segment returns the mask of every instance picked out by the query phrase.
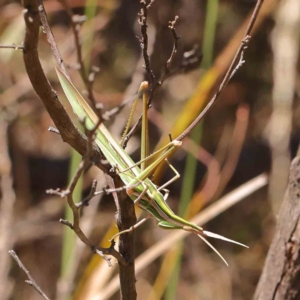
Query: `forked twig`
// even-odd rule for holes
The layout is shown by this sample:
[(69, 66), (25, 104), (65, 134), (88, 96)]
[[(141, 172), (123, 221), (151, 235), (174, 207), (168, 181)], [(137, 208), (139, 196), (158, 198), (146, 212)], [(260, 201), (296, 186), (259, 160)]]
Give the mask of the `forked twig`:
[(179, 17), (177, 16), (176, 15), (173, 21), (169, 21), (169, 26), (168, 26), (171, 31), (173, 38), (174, 42), (172, 51), (170, 57), (167, 61), (166, 66), (167, 73), (171, 72), (170, 71), (170, 66), (173, 60), (174, 55), (177, 53), (178, 43), (179, 38), (180, 40), (180, 36), (178, 36), (176, 30), (175, 26), (177, 21), (178, 21)]
[[(144, 67), (150, 79), (150, 86), (148, 102), (148, 107), (150, 107), (156, 90), (159, 86), (161, 86), (164, 80), (173, 75), (184, 69), (183, 67), (171, 72), (170, 68), (173, 58), (177, 51), (178, 45), (178, 41), (180, 38), (177, 34), (176, 30), (175, 25), (179, 17), (175, 15), (174, 21), (169, 21), (169, 27), (172, 33), (173, 38), (174, 42), (172, 51), (169, 58), (166, 63), (164, 73), (159, 80), (156, 80), (155, 74), (151, 67), (150, 58), (148, 51), (148, 30), (147, 32), (148, 24), (147, 26), (148, 10), (154, 1), (152, 0), (147, 4), (145, 0), (140, 0), (141, 8), (138, 14), (138, 20), (140, 27), (142, 36), (139, 40), (142, 51), (142, 55), (144, 62)], [(123, 148), (126, 148), (128, 142), (133, 135), (141, 124), (142, 118), (141, 114), (137, 122), (133, 126), (129, 132), (125, 137), (122, 144)]]
[[(42, 19), (44, 23), (44, 29), (47, 33), (47, 37), (53, 50), (56, 61), (63, 71), (65, 68), (62, 59), (59, 53), (52, 34), (49, 28), (46, 15), (42, 5), (42, 1), (28, 0), (23, 0), (24, 10), (24, 18), (26, 26), (23, 56), (26, 69), (28, 76), (35, 91), (44, 104), (56, 127), (59, 131), (63, 141), (68, 143), (82, 155), (86, 152), (87, 139), (72, 122), (69, 116), (58, 98), (57, 94), (46, 77), (39, 59), (38, 49), (39, 29), (41, 21)], [(99, 168), (108, 172), (109, 168), (101, 164), (101, 159), (104, 159), (98, 147), (94, 142), (93, 147), (93, 158)]]
[(155, 84), (156, 77), (152, 69), (151, 68), (150, 58), (148, 52), (148, 44), (147, 23), (147, 19), (148, 9), (150, 8), (151, 4), (153, 1), (148, 4), (147, 5), (146, 0), (142, 0), (140, 1), (141, 7), (140, 11), (138, 14), (138, 21), (140, 25), (141, 33), (142, 37), (140, 39), (140, 44), (143, 54), (145, 64), (145, 68), (149, 76), (152, 89)]
[(74, 231), (81, 241), (89, 247), (93, 252), (98, 254), (106, 261), (109, 266), (112, 266), (110, 259), (104, 255), (109, 255), (113, 256), (117, 259), (119, 263), (126, 266), (127, 264), (126, 260), (122, 256), (119, 252), (114, 249), (115, 242), (113, 240), (109, 248), (104, 248), (95, 246), (82, 231), (80, 225), (80, 210), (84, 205), (88, 205), (88, 202), (92, 199), (95, 194), (97, 183), (98, 182), (94, 181), (89, 196), (80, 203), (75, 203), (72, 196), (79, 179), (82, 175), (85, 170), (90, 166), (91, 162), (92, 145), (94, 140), (94, 135), (101, 122), (100, 118), (93, 128), (89, 130), (86, 127), (86, 132), (88, 139), (87, 150), (70, 183), (67, 189), (63, 191), (50, 189), (46, 193), (57, 195), (61, 197), (66, 197), (68, 204), (72, 211), (73, 215), (73, 221), (72, 223), (67, 220), (61, 219), (60, 220), (61, 223), (67, 226)]
[[(56, 93), (45, 76), (40, 63), (38, 55), (37, 47), (39, 35), (39, 26), (41, 21), (46, 34), (56, 61), (64, 75), (69, 78), (61, 56), (48, 23), (42, 0), (24, 0), (24, 18), (26, 23), (26, 27), (24, 59), (28, 75), (35, 90), (42, 100), (61, 135), (64, 141), (66, 141), (80, 153), (83, 155), (86, 153), (87, 147), (93, 149), (93, 159), (101, 169), (108, 173), (110, 168), (107, 164), (103, 165), (101, 162), (101, 153), (95, 143), (87, 145), (87, 139), (74, 125), (59, 101)], [(130, 262), (130, 267), (127, 267), (127, 261), (113, 248), (114, 244), (109, 248), (96, 248), (86, 237), (79, 228), (79, 212), (71, 198), (70, 190), (62, 191), (70, 203), (73, 202), (72, 209), (76, 219), (72, 224), (66, 220), (65, 224), (72, 227), (80, 233), (80, 237), (90, 246), (93, 251), (101, 255), (107, 254), (115, 256), (120, 262), (119, 266), (124, 270), (123, 274), (127, 275), (128, 280), (134, 281), (134, 271), (132, 276), (128, 276), (128, 270), (134, 269), (132, 261), (134, 256), (134, 251), (121, 251), (122, 244), (119, 248), (121, 252)], [(119, 210), (127, 213), (127, 219), (123, 222), (123, 226), (132, 225), (128, 220), (128, 206), (135, 206), (129, 199), (128, 203), (124, 209), (123, 201), (127, 196), (121, 195), (118, 197), (121, 203)], [(133, 240), (132, 235), (125, 235), (121, 237), (124, 244), (134, 243), (128, 240)], [(78, 168), (78, 173), (82, 174), (84, 169), (82, 165)], [(134, 208), (130, 216), (134, 216), (133, 220), (135, 221)], [(77, 174), (74, 180), (79, 177)], [(59, 191), (54, 192), (59, 193)]]

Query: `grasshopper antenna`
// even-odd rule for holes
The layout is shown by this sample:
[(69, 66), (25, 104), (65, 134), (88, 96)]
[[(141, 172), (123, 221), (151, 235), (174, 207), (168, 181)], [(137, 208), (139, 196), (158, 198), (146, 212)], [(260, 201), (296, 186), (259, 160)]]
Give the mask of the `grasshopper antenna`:
[(249, 247), (243, 244), (227, 238), (221, 235), (207, 231), (204, 231), (203, 229), (203, 234), (209, 237), (221, 240), (232, 243), (239, 245), (246, 248), (250, 248)]
[[(204, 231), (203, 229), (202, 235), (203, 234), (206, 236), (217, 239), (232, 243), (242, 246), (246, 248), (250, 248), (249, 247), (243, 244), (227, 238), (218, 234), (213, 233), (208, 231)], [(228, 266), (228, 264), (226, 260), (224, 258), (213, 245), (209, 243), (201, 234), (196, 234), (217, 254), (217, 255), (222, 259), (224, 263)]]
[(211, 246), (213, 245), (209, 243), (204, 237), (199, 234), (197, 234), (201, 240), (202, 239), (217, 255), (223, 260), (223, 262), (227, 265), (225, 266), (229, 266), (227, 262), (224, 258), (218, 251), (214, 246)]

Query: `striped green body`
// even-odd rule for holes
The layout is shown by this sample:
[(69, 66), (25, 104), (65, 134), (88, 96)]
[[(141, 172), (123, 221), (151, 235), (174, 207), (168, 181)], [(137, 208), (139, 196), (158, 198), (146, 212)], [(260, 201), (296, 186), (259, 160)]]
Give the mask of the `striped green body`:
[[(170, 143), (170, 147), (163, 153), (159, 159), (142, 171), (133, 161), (129, 155), (124, 150), (114, 139), (104, 124), (100, 124), (96, 134), (95, 142), (99, 147), (101, 151), (110, 164), (116, 168), (122, 181), (124, 182), (129, 197), (134, 201), (147, 189), (145, 193), (138, 203), (139, 207), (153, 215), (157, 220), (159, 226), (165, 229), (184, 229), (189, 231), (193, 231), (199, 234), (203, 232), (202, 228), (193, 223), (189, 222), (175, 214), (166, 203), (162, 194), (153, 182), (147, 178), (147, 177), (158, 164), (162, 162), (177, 145), (179, 143)], [(81, 95), (75, 87), (65, 76), (61, 71), (57, 69), (57, 73), (61, 84), (66, 95), (75, 113), (80, 119), (85, 120), (87, 129), (92, 129), (99, 119), (96, 114)]]
[[(200, 227), (176, 215), (167, 204), (162, 194), (159, 189), (148, 177), (159, 164), (168, 157), (173, 150), (182, 144), (178, 140), (174, 140), (161, 150), (165, 150), (158, 159), (148, 166), (143, 159), (141, 163), (145, 168), (142, 170), (138, 166), (124, 150), (114, 139), (104, 124), (101, 124), (96, 131), (96, 136), (95, 141), (108, 161), (117, 171), (126, 188), (127, 194), (138, 206), (152, 215), (158, 222), (158, 226), (164, 229), (182, 229), (198, 235), (203, 241), (219, 255), (226, 265), (228, 265), (226, 261), (222, 256), (203, 236), (207, 236), (231, 242), (246, 247), (245, 245), (211, 232), (205, 231)], [(75, 113), (80, 119), (85, 121), (87, 129), (93, 129), (99, 118), (78, 91), (63, 73), (57, 69), (57, 74), (63, 89)], [(131, 231), (130, 229), (123, 231), (125, 232)]]

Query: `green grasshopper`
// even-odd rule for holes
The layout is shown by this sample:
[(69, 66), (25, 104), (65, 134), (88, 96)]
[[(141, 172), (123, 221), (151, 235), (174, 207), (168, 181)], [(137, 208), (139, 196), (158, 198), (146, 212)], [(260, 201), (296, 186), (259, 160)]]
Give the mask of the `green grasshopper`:
[[(134, 163), (131, 158), (111, 135), (108, 129), (101, 123), (95, 133), (95, 141), (108, 162), (116, 169), (125, 186), (126, 191), (128, 195), (139, 207), (152, 215), (158, 221), (158, 226), (164, 229), (181, 229), (197, 235), (210, 247), (217, 253), (227, 266), (228, 265), (226, 261), (222, 256), (203, 236), (206, 236), (234, 243), (248, 248), (247, 246), (214, 233), (204, 230), (200, 227), (176, 215), (166, 203), (168, 192), (164, 196), (162, 193), (165, 187), (175, 180), (180, 176), (176, 170), (167, 162), (175, 173), (174, 177), (162, 186), (158, 187), (148, 178), (159, 164), (167, 160), (168, 156), (182, 143), (179, 137), (169, 143), (158, 152), (162, 154), (152, 163), (148, 167), (145, 162), (153, 155), (147, 156), (144, 154), (139, 163)], [(81, 120), (85, 120), (86, 129), (92, 129), (98, 121), (97, 115), (70, 81), (58, 68), (57, 70), (58, 77), (65, 94), (75, 113)], [(146, 90), (148, 86), (148, 82), (142, 82), (138, 95), (142, 95), (144, 103), (142, 126), (142, 136), (145, 136), (145, 131), (147, 131), (147, 94)], [(146, 220), (144, 219), (133, 227), (118, 234), (131, 231)], [(143, 166), (140, 169), (139, 165)]]

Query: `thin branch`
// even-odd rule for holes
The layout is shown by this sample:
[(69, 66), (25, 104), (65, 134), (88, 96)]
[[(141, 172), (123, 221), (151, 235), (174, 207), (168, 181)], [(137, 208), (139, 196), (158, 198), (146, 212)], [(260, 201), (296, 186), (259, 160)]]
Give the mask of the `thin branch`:
[(94, 196), (95, 198), (95, 194), (97, 186), (97, 180), (93, 180), (93, 181), (89, 195), (79, 203), (78, 203), (75, 205), (79, 208), (83, 206), (88, 206), (90, 201)]
[[(173, 70), (169, 70), (178, 47), (178, 41), (180, 38), (177, 34), (175, 26), (176, 23), (179, 18), (177, 15), (173, 21), (169, 21), (169, 27), (171, 30), (174, 42), (172, 51), (169, 59), (167, 60), (164, 72), (158, 81), (155, 81), (155, 77), (152, 79), (149, 94), (148, 107), (150, 107), (155, 93), (158, 87), (162, 86), (163, 82), (167, 79), (176, 74), (189, 71), (199, 66), (202, 59), (202, 55), (199, 51), (198, 45), (196, 46), (190, 51), (184, 53), (182, 61), (179, 67), (178, 67)], [(144, 45), (143, 40), (148, 41), (147, 22), (147, 9), (149, 9), (154, 1), (151, 1), (147, 6), (145, 1), (141, 1), (142, 8), (140, 13), (138, 14), (139, 20), (142, 19), (139, 23), (141, 27), (142, 37), (140, 40), (142, 51), (142, 56), (145, 62), (146, 70), (149, 75), (151, 80), (151, 74), (155, 75), (154, 74), (150, 66), (150, 62), (149, 53), (144, 49)], [(123, 148), (126, 148), (128, 142), (133, 135), (141, 124), (142, 116), (140, 116), (137, 122), (133, 126), (129, 132), (124, 139)]]
[(89, 130), (86, 127), (85, 129), (88, 139), (87, 150), (72, 179), (67, 189), (62, 191), (58, 189), (54, 190), (51, 189), (46, 191), (49, 194), (53, 194), (57, 195), (61, 197), (66, 197), (68, 204), (72, 211), (73, 217), (73, 221), (72, 223), (67, 220), (60, 219), (60, 222), (68, 227), (74, 231), (81, 241), (89, 247), (93, 252), (98, 254), (105, 259), (109, 266), (113, 266), (112, 265), (109, 258), (105, 256), (105, 254), (112, 255), (117, 259), (119, 263), (126, 266), (127, 264), (126, 260), (121, 256), (121, 254), (114, 249), (114, 241), (109, 248), (96, 247), (88, 238), (81, 229), (80, 224), (80, 209), (83, 205), (87, 205), (89, 200), (94, 196), (97, 184), (95, 181), (94, 183), (87, 201), (76, 204), (73, 199), (73, 193), (79, 179), (87, 168), (90, 166), (91, 162), (92, 145), (94, 140), (96, 130), (97, 130), (102, 120), (98, 119), (98, 121), (93, 128)]
[(68, 79), (70, 79), (69, 75), (64, 64), (62, 57), (57, 46), (51, 29), (48, 22), (47, 17), (44, 6), (42, 0), (37, 0), (38, 4), (39, 4), (38, 9), (41, 23), (42, 23), (43, 32), (46, 34), (48, 42), (49, 42), (51, 49), (57, 64), (60, 68), (60, 69)]
[(150, 7), (153, 1), (148, 4), (147, 5), (146, 0), (142, 0), (140, 1), (141, 7), (140, 11), (138, 14), (138, 21), (140, 25), (142, 38), (141, 36), (140, 40), (140, 44), (142, 51), (145, 64), (145, 68), (149, 76), (152, 87), (155, 85), (155, 75), (152, 69), (151, 68), (150, 58), (148, 52), (148, 41), (147, 26), (147, 22), (148, 10)]
[[(84, 254), (86, 250), (86, 245), (77, 239), (75, 246), (75, 252), (69, 264), (68, 269), (65, 273), (61, 275), (58, 281), (57, 286), (56, 299), (61, 300), (66, 299), (72, 292), (74, 288), (75, 280), (78, 273), (78, 270), (81, 265)], [(96, 199), (93, 199), (93, 202), (88, 201), (88, 207), (84, 207), (84, 211), (81, 212), (81, 227), (87, 236), (90, 236), (92, 232), (95, 227), (95, 218), (98, 213), (97, 208), (101, 200), (101, 197), (96, 197)], [(94, 185), (95, 184), (105, 185), (105, 179), (103, 175), (99, 173), (96, 180), (94, 180), (90, 195), (93, 191)], [(116, 259), (112, 258), (111, 263), (114, 264), (117, 262)], [(113, 272), (112, 268), (108, 269), (106, 268), (107, 273)], [(75, 205), (80, 203), (80, 202)]]
[[(73, 125), (69, 117), (63, 107), (58, 100), (57, 94), (54, 91), (47, 80), (42, 70), (38, 56), (37, 46), (40, 20), (42, 21), (43, 27), (57, 63), (65, 74), (68, 77), (52, 33), (49, 26), (43, 4), (41, 0), (24, 0), (25, 12), (26, 32), (24, 58), (27, 71), (33, 86), (36, 91), (45, 104), (46, 108), (64, 140), (68, 142), (73, 148), (83, 155), (87, 152), (87, 138), (81, 134), (79, 130)], [(120, 237), (119, 242), (120, 254), (112, 247), (107, 249), (103, 248), (96, 248), (86, 237), (82, 232), (78, 223), (74, 222), (73, 226), (75, 232), (78, 231), (83, 241), (89, 245), (93, 251), (101, 255), (109, 254), (115, 256), (119, 262), (121, 286), (123, 290), (122, 295), (130, 294), (136, 295), (135, 288), (134, 265), (134, 234), (125, 234)], [(120, 193), (118, 196), (114, 195), (118, 210), (118, 223), (119, 230), (123, 230), (132, 226), (136, 221), (134, 209), (134, 204), (132, 200), (128, 199), (126, 193)], [(105, 160), (101, 154), (97, 145), (93, 143), (92, 148), (93, 150), (92, 161), (96, 162), (98, 167), (102, 169), (105, 173), (106, 178), (111, 186), (114, 187), (114, 182), (108, 175), (110, 167), (109, 164), (101, 164), (101, 157)], [(66, 192), (67, 199), (73, 209), (78, 222), (79, 220), (79, 211)], [(116, 177), (117, 187), (121, 185)], [(82, 173), (82, 165), (78, 171)], [(37, 10), (37, 1), (40, 4)], [(37, 12), (38, 10), (40, 14), (40, 18)]]
[[(24, 61), (27, 73), (34, 89), (42, 101), (60, 133), (63, 140), (69, 144), (83, 156), (86, 151), (87, 138), (75, 127), (60, 101), (59, 100), (57, 94), (53, 89), (45, 75), (40, 62), (37, 49), (38, 47), (38, 43), (40, 20), (38, 10), (37, 1), (33, 0), (24, 0), (24, 17), (26, 28), (24, 43)], [(43, 17), (44, 29), (48, 34), (49, 38), (48, 39), (51, 43), (55, 58), (60, 67), (65, 70), (64, 66), (51, 32), (46, 31), (49, 26), (47, 26), (47, 19), (44, 14), (43, 6), (40, 7), (40, 13)], [(93, 147), (93, 159), (99, 168), (107, 172), (109, 171), (109, 166), (100, 164), (103, 157), (97, 145), (94, 142)]]
[(252, 14), (251, 18), (243, 38), (237, 51), (232, 61), (230, 66), (225, 75), (223, 80), (220, 85), (217, 92), (215, 94), (198, 116), (188, 127), (182, 134), (178, 136), (176, 140), (181, 141), (185, 136), (189, 134), (192, 129), (200, 122), (210, 109), (219, 97), (221, 93), (225, 88), (236, 69), (236, 65), (240, 62), (240, 58), (246, 48), (248, 43), (249, 43), (250, 37), (251, 32), (257, 18), (259, 12), (264, 1), (265, 0), (258, 0), (254, 10)]
[(10, 250), (9, 252), (8, 250), (9, 255), (17, 262), (19, 266), (24, 272), (29, 280), (25, 280), (25, 282), (34, 288), (44, 299), (49, 300), (51, 299), (46, 295), (43, 291), (30, 274), (30, 273), (26, 268), (19, 258), (14, 250)]
[[(88, 97), (94, 107), (95, 107), (96, 103), (96, 101), (93, 93), (92, 86), (95, 76), (96, 72), (98, 72), (100, 68), (92, 68), (93, 72), (88, 76), (85, 69), (83, 58), (81, 43), (80, 37), (79, 33), (81, 28), (82, 23), (86, 20), (85, 16), (74, 15), (71, 9), (68, 4), (68, 0), (59, 0), (65, 9), (69, 16), (71, 23), (71, 27), (74, 37), (75, 46), (77, 55), (77, 61), (78, 69), (88, 93)], [(98, 115), (101, 116), (101, 114)]]
[[(200, 183), (202, 197), (199, 201), (193, 199), (193, 203), (197, 201), (201, 206), (210, 200), (215, 192), (218, 186), (220, 179), (220, 164), (217, 159), (202, 147), (196, 144), (194, 141), (187, 137), (185, 141), (186, 142), (182, 144), (182, 148), (186, 151), (194, 155), (207, 169), (207, 175), (205, 180), (205, 184)], [(171, 128), (166, 122), (163, 117), (159, 112), (154, 109), (152, 109), (147, 116), (152, 123), (157, 125), (161, 132), (170, 132)], [(203, 201), (203, 194), (205, 199)], [(191, 208), (194, 208), (193, 204)]]
[(172, 51), (170, 57), (167, 61), (166, 66), (167, 73), (171, 72), (170, 71), (170, 67), (173, 60), (174, 55), (177, 53), (178, 43), (179, 38), (180, 40), (180, 36), (178, 36), (176, 30), (175, 26), (177, 21), (180, 18), (177, 16), (175, 16), (174, 21), (169, 21), (169, 25), (168, 27), (171, 31), (173, 38), (174, 42)]
[(0, 48), (7, 49), (22, 50), (24, 50), (24, 46), (22, 45), (14, 45), (16, 44), (8, 45), (1, 45), (0, 43)]
[(236, 66), (232, 72), (231, 76), (230, 77), (229, 81), (233, 78), (237, 71), (242, 67), (245, 62), (244, 57), (245, 50), (248, 48), (248, 44), (250, 40), (251, 37), (250, 36), (246, 36), (244, 40), (242, 42), (242, 47), (243, 45), (241, 52), (239, 61)]
[[(244, 53), (250, 40), (250, 34), (264, 0), (258, 0), (255, 8), (248, 25), (244, 36), (228, 70), (217, 92), (198, 116), (181, 135), (177, 137), (177, 140), (181, 141), (203, 118), (220, 95), (223, 90), (231, 78), (244, 63)], [(188, 52), (184, 53), (184, 59), (181, 64), (180, 68), (168, 74), (169, 73), (164, 74), (158, 84), (156, 81), (150, 90), (149, 97), (149, 105), (150, 107), (155, 90), (157, 86), (161, 85), (163, 81), (176, 73), (180, 71), (187, 71), (192, 69), (200, 63), (202, 59), (202, 55), (203, 54), (199, 53), (198, 47), (194, 47), (194, 49)], [(124, 148), (127, 144), (132, 135), (133, 135), (141, 124), (142, 116), (140, 116), (138, 120), (127, 135), (124, 140)], [(144, 17), (140, 23), (142, 32), (147, 36), (147, 13), (143, 15)], [(148, 58), (150, 57), (144, 55), (145, 64), (147, 67)], [(145, 6), (145, 1), (141, 0), (141, 4)], [(142, 51), (143, 49), (143, 43), (141, 43)], [(141, 11), (145, 12), (143, 9)]]

